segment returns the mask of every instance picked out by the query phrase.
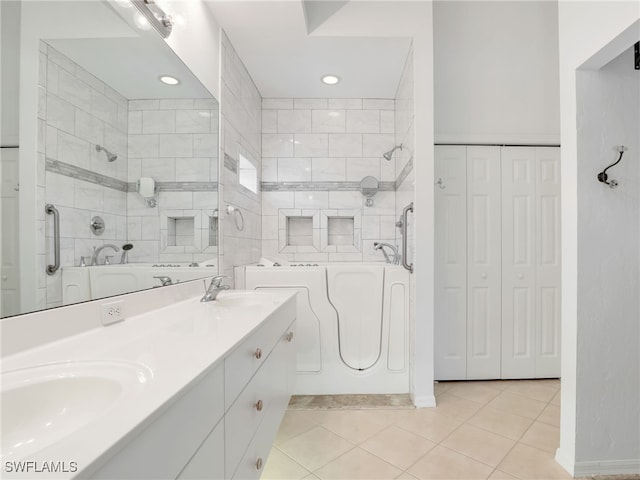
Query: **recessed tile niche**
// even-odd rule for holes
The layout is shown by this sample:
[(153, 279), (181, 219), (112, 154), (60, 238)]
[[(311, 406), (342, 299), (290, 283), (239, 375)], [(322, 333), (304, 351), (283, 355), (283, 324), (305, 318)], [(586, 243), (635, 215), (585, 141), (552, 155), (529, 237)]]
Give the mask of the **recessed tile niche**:
[(313, 245), (313, 217), (287, 217), (287, 246), (296, 246)]
[(167, 246), (194, 246), (195, 240), (194, 234), (195, 230), (194, 226), (195, 224), (194, 217), (169, 217), (167, 220)]
[(354, 217), (328, 217), (328, 245), (347, 245), (354, 246)]

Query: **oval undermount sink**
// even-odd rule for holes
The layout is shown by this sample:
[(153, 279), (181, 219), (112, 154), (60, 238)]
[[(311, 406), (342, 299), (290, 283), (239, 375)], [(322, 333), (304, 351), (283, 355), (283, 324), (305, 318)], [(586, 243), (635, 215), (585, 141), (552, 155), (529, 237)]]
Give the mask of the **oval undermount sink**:
[(127, 397), (141, 390), (152, 377), (151, 372), (143, 365), (114, 362), (69, 362), (32, 367), (2, 373), (1, 406), (2, 427), (0, 441), (1, 448), (0, 457), (4, 460), (12, 457), (23, 458), (76, 432), (84, 426), (99, 418)]

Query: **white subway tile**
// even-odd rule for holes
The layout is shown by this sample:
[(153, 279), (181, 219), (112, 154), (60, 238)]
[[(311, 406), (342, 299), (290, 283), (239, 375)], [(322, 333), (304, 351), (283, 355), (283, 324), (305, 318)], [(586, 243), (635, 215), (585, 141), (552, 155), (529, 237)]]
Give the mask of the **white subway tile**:
[(141, 230), (142, 240), (160, 240), (160, 232), (159, 217), (141, 217), (142, 222), (141, 225)]
[(193, 104), (193, 108), (197, 110), (209, 110), (217, 112), (219, 107), (217, 101), (212, 98), (205, 98), (201, 99), (194, 99)]
[(278, 110), (262, 110), (262, 133), (277, 133), (277, 116)]
[(134, 182), (138, 180), (142, 175), (141, 163), (141, 159), (137, 158), (128, 158), (127, 165), (127, 182)]
[(380, 133), (380, 112), (377, 110), (347, 110), (346, 117), (346, 131), (350, 133)]
[(63, 175), (59, 175), (49, 171), (45, 172), (46, 180), (45, 202), (51, 203), (57, 206), (74, 207), (74, 199), (75, 181), (74, 179)]
[(182, 158), (176, 160), (176, 175), (175, 177), (176, 181), (209, 181), (209, 175), (211, 158), (201, 158), (197, 157), (195, 158)]
[(67, 71), (71, 73), (75, 72), (76, 65), (74, 62), (54, 48), (49, 46), (47, 50), (47, 55), (49, 60), (55, 63)]
[(262, 239), (267, 240), (278, 240), (278, 216), (262, 216)]
[(211, 123), (211, 116), (212, 114), (210, 110), (177, 110), (175, 113), (175, 129), (176, 133), (210, 133)]
[(58, 160), (67, 163), (88, 169), (90, 165), (90, 143), (68, 134), (62, 131), (58, 131)]
[(329, 208), (336, 209), (358, 209), (362, 208), (363, 202), (363, 197), (361, 193), (357, 191), (329, 191)]
[(76, 110), (74, 106), (56, 96), (49, 94), (47, 97), (47, 124), (72, 134), (75, 132), (75, 114)]
[(308, 208), (323, 209), (329, 208), (329, 192), (323, 191), (296, 191), (294, 196), (295, 200), (294, 204), (296, 208)]
[(48, 60), (46, 55), (42, 51), (39, 55), (38, 76), (38, 85), (45, 86), (46, 88), (47, 82), (47, 64)]
[(296, 181), (303, 181), (307, 182), (311, 181), (311, 158), (278, 158), (277, 165), (278, 165), (277, 176), (279, 182)]
[(92, 88), (100, 93), (105, 93), (105, 84), (93, 75), (78, 65), (76, 65), (75, 73), (78, 79), (82, 80), (84, 82)]
[(128, 111), (128, 134), (142, 134), (142, 119), (143, 111)]
[(103, 194), (104, 188), (98, 185), (88, 182), (78, 180), (75, 183), (74, 206), (79, 209), (87, 209), (97, 211), (104, 211), (104, 196)]
[(349, 158), (346, 162), (346, 181), (359, 181), (366, 176), (372, 176), (379, 180), (380, 180), (380, 162), (378, 158), (368, 158)]
[(397, 176), (396, 171), (396, 161), (394, 156), (389, 162), (384, 157), (380, 157), (379, 161), (381, 170), (380, 177), (381, 181), (395, 181)]
[(380, 114), (380, 133), (395, 133), (395, 112), (391, 111), (383, 110), (379, 112)]
[(106, 212), (114, 214), (122, 215), (126, 215), (126, 193), (120, 191), (105, 187), (103, 188), (104, 204), (104, 208)]
[(141, 161), (141, 175), (144, 177), (150, 177), (157, 181), (176, 181), (176, 162), (175, 158), (143, 158)]
[(211, 133), (209, 134), (193, 134), (193, 157), (217, 157), (218, 151), (218, 133)]
[(362, 109), (362, 99), (328, 99), (328, 109)]
[(46, 115), (47, 105), (46, 100), (47, 92), (45, 87), (39, 84), (37, 88), (38, 94), (37, 107), (38, 105), (37, 117), (41, 119), (46, 120)]
[(328, 155), (328, 134), (295, 134), (294, 149), (295, 157), (323, 157)]
[(217, 207), (218, 201), (218, 193), (213, 191), (212, 192), (206, 191), (199, 192), (193, 192), (193, 209), (209, 210), (208, 215)]
[(58, 91), (58, 79), (60, 67), (55, 63), (49, 60), (47, 62), (47, 78), (46, 83), (47, 89), (49, 94), (57, 95)]
[(392, 215), (383, 215), (378, 217), (380, 220), (380, 238), (394, 238), (398, 231), (396, 225), (396, 217)]
[(128, 140), (128, 158), (158, 157), (159, 149), (159, 135), (129, 135)]
[(344, 158), (316, 158), (318, 157), (312, 159), (312, 181), (316, 182), (325, 181), (346, 181), (346, 168), (345, 166), (346, 162)]
[(152, 99), (143, 99), (139, 100), (129, 100), (129, 111), (146, 110), (158, 110), (160, 107), (160, 101)]
[(76, 123), (75, 130), (76, 136), (93, 144), (104, 144), (104, 122), (81, 109), (77, 109), (75, 119)]
[(395, 192), (391, 191), (379, 191), (373, 199), (374, 201), (374, 206), (365, 208), (364, 215), (387, 215), (387, 216), (395, 214)]
[(171, 192), (161, 191), (158, 195), (158, 208), (163, 209), (193, 209), (193, 192)]
[(47, 124), (45, 133), (46, 137), (45, 146), (45, 152), (46, 156), (52, 159), (58, 159), (58, 130), (55, 128), (48, 125)]
[(386, 152), (395, 146), (395, 139), (393, 134), (363, 134), (363, 156), (368, 157), (375, 157), (379, 158)]
[(142, 112), (142, 134), (155, 134), (176, 133), (176, 115), (174, 110), (146, 110)]
[(194, 108), (194, 99), (160, 99), (158, 108), (162, 110), (190, 110)]
[(380, 239), (380, 216), (366, 216), (366, 215), (362, 217), (362, 239)]
[(278, 182), (278, 159), (271, 157), (262, 157), (262, 182)]
[(96, 91), (91, 91), (91, 113), (100, 119), (109, 124), (114, 126), (117, 125), (117, 103)]
[(278, 215), (278, 210), (282, 208), (294, 208), (295, 204), (294, 197), (294, 192), (262, 192), (262, 215)]
[(315, 133), (345, 133), (345, 110), (336, 109), (328, 110), (312, 110), (312, 131)]
[(294, 139), (292, 134), (262, 134), (262, 155), (268, 157), (292, 157), (293, 155), (294, 146), (293, 141)]
[(329, 134), (329, 157), (361, 157), (363, 153), (362, 134), (333, 134)]
[(293, 109), (293, 98), (262, 98), (262, 109)]
[(327, 99), (319, 98), (294, 98), (294, 109), (327, 109)]
[(363, 109), (391, 110), (392, 112), (395, 108), (395, 101), (392, 99), (363, 99)]
[(128, 137), (125, 133), (118, 130), (109, 125), (104, 125), (104, 139), (103, 146), (104, 146), (118, 156), (118, 161), (124, 161), (127, 157)]
[(362, 253), (329, 253), (329, 262), (362, 262)]
[(162, 135), (159, 135), (159, 157), (189, 157), (193, 156), (194, 152), (193, 150), (194, 140), (193, 136), (189, 134), (166, 134)]
[(278, 110), (277, 115), (277, 128), (279, 133), (311, 133), (311, 110)]

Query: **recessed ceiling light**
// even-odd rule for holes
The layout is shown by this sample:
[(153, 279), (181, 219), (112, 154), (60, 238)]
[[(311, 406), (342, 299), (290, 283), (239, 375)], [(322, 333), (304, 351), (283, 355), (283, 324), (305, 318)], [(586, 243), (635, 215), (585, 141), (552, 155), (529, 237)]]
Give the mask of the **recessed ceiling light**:
[(159, 77), (160, 81), (168, 85), (176, 85), (180, 83), (179, 79), (176, 78), (171, 76), (165, 75), (163, 75)]
[(327, 75), (322, 76), (321, 81), (326, 84), (329, 85), (334, 85), (340, 82), (341, 78), (336, 75), (331, 74), (327, 74)]

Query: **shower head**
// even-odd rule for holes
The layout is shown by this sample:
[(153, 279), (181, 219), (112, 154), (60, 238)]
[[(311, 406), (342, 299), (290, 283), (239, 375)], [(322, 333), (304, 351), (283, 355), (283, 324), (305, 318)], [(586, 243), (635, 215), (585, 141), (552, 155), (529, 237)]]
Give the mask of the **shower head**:
[(391, 161), (392, 156), (395, 151), (395, 150), (399, 149), (401, 150), (403, 149), (403, 145), (401, 144), (396, 146), (395, 146), (389, 151), (383, 154), (383, 156), (387, 161)]
[(96, 144), (96, 151), (101, 152), (99, 151), (104, 151), (106, 155), (109, 162), (113, 162), (114, 161), (118, 158), (117, 154), (112, 153), (101, 145)]

